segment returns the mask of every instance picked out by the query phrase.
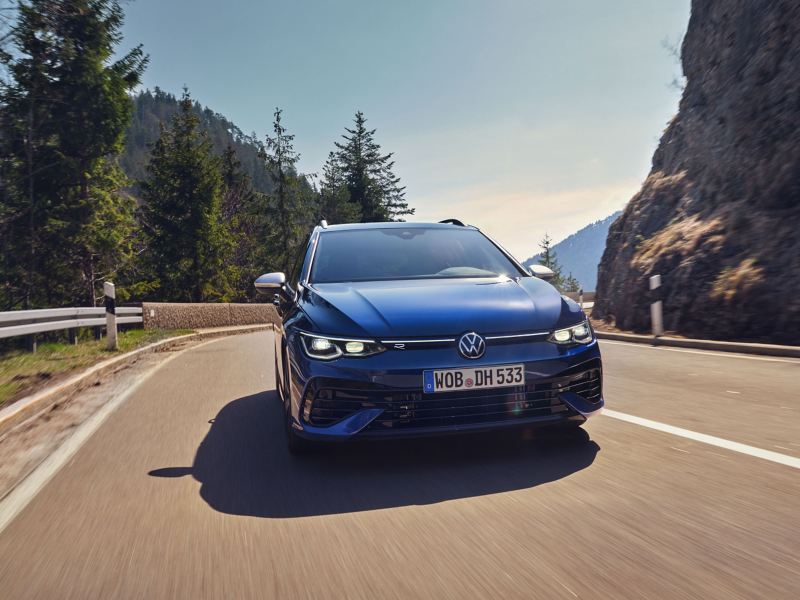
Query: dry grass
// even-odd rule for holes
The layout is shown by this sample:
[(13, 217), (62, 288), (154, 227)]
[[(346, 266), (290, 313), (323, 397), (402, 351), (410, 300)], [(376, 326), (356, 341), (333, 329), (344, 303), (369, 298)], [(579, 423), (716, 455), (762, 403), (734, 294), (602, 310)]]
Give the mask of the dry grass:
[(665, 254), (676, 253), (686, 256), (698, 250), (700, 244), (717, 247), (723, 242), (723, 236), (716, 233), (723, 230), (722, 221), (718, 218), (702, 219), (696, 215), (671, 224), (661, 230), (651, 238), (643, 242), (637, 260), (637, 265), (643, 266), (650, 265), (659, 257)]
[(762, 282), (764, 277), (764, 272), (762, 268), (756, 264), (755, 258), (747, 258), (737, 265), (723, 269), (715, 280), (711, 292), (712, 298), (723, 300), (727, 303), (734, 299), (739, 293), (754, 285)]
[(36, 353), (19, 350), (10, 351), (0, 356), (0, 408), (48, 384), (56, 379), (111, 357), (163, 339), (193, 332), (190, 330), (179, 330), (137, 329), (121, 332), (118, 337), (119, 350), (115, 352), (106, 350), (106, 339), (83, 341), (76, 345), (61, 343), (46, 343), (40, 344)]

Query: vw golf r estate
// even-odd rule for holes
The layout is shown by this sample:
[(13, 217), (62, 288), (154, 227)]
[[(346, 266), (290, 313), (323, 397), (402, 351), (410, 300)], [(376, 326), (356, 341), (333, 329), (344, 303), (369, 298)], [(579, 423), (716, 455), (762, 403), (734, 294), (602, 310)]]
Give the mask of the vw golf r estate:
[(601, 358), (595, 334), (578, 304), (562, 295), (545, 280), (553, 275), (551, 270), (534, 266), (532, 273), (476, 228), (453, 220), (441, 223), (387, 223), (328, 225), (324, 222), (313, 230), (290, 274), (272, 273), (260, 276), (254, 284), (259, 291), (273, 294), (283, 324), (275, 338), (276, 385), (285, 410), (289, 450), (300, 451), (308, 442), (440, 434), (520, 426), (577, 427), (603, 407)]

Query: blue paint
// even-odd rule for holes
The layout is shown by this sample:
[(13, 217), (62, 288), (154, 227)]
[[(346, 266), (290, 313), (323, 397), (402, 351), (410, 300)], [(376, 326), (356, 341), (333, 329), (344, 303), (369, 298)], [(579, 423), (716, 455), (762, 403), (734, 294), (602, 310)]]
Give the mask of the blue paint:
[[(316, 227), (309, 239), (309, 247), (297, 281), (290, 281), (289, 301), (284, 313), (282, 335), (275, 336), (279, 389), (286, 403), (293, 433), (303, 437), (328, 441), (358, 437), (384, 437), (507, 427), (516, 424), (548, 425), (569, 419), (580, 423), (603, 407), (600, 352), (596, 340), (584, 345), (561, 346), (547, 339), (554, 330), (578, 324), (586, 318), (576, 303), (561, 296), (549, 283), (529, 275), (511, 256), (501, 253), (503, 274), (461, 277), (415, 276), (416, 265), (404, 266), (414, 277), (367, 281), (314, 283), (314, 261), (325, 260), (321, 235), (381, 228), (414, 238), (416, 229), (425, 228), (425, 235), (433, 236), (445, 229), (451, 241), (453, 230), (470, 231), (458, 244), (478, 244), (478, 248), (468, 248), (468, 256), (503, 252), (472, 227), (394, 223)], [(434, 394), (434, 369), (470, 368), (524, 363), (528, 388), (501, 388)], [(330, 361), (308, 357), (297, 334), (301, 331), (341, 339), (372, 340), (386, 350), (368, 357), (342, 356)], [(570, 393), (552, 396), (564, 405), (564, 413), (537, 409), (537, 383), (557, 378), (561, 387), (577, 374), (592, 371), (598, 375), (592, 398)], [(470, 330), (486, 338), (486, 353), (475, 361), (459, 355), (456, 338)], [(375, 273), (375, 264), (368, 264), (372, 256), (381, 256), (380, 250), (364, 247), (353, 256), (353, 274), (365, 263)], [(337, 263), (337, 273), (348, 273), (347, 267)]]

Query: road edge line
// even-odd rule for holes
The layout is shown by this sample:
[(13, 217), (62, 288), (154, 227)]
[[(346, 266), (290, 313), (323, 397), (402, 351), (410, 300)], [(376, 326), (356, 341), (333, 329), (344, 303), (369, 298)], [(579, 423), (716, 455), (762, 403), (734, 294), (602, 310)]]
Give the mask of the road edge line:
[(0, 438), (28, 420), (36, 417), (61, 400), (90, 386), (106, 374), (126, 367), (146, 354), (168, 350), (172, 347), (184, 342), (257, 331), (274, 329), (274, 323), (264, 323), (237, 327), (221, 328), (217, 330), (208, 330), (167, 338), (108, 359), (95, 364), (61, 382), (25, 397), (0, 410)]
[(115, 410), (123, 404), (147, 381), (160, 369), (186, 352), (200, 348), (229, 336), (217, 335), (198, 344), (190, 346), (170, 355), (140, 375), (130, 388), (112, 398), (90, 416), (61, 444), (8, 493), (0, 501), (0, 535), (7, 528), (49, 482), (92, 436)]
[(656, 347), (664, 347), (681, 348), (708, 351), (794, 358), (800, 358), (800, 346), (795, 346), (740, 342), (732, 342), (663, 336), (655, 337), (648, 335), (635, 334), (594, 330), (599, 340), (611, 340), (639, 344), (645, 344)]
[(600, 338), (603, 344), (608, 344), (642, 348), (674, 352), (694, 354), (704, 356), (709, 356), (727, 358), (794, 364), (800, 364), (800, 359), (790, 358), (792, 357), (781, 358), (773, 356), (737, 353), (731, 352), (720, 352), (708, 350), (697, 350), (685, 348), (647, 345), (639, 343), (605, 339)]
[(666, 433), (747, 455), (791, 467), (800, 470), (800, 458), (787, 455), (713, 436), (689, 430), (644, 418), (620, 412), (606, 408), (603, 413), (605, 416)]

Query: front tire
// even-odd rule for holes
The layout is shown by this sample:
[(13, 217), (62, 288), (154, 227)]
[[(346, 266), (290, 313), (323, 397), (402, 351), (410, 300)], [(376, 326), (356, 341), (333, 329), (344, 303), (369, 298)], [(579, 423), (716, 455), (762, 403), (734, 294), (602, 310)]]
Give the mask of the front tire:
[(292, 426), (291, 406), (289, 386), (290, 376), (288, 369), (288, 362), (284, 353), (283, 360), (283, 386), (278, 386), (279, 390), (278, 394), (283, 404), (285, 429), (287, 441), (287, 447), (290, 454), (297, 456), (306, 454), (313, 449), (313, 443), (301, 437)]

